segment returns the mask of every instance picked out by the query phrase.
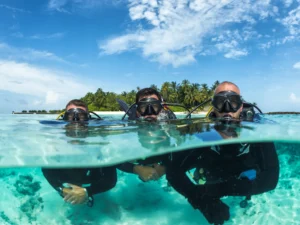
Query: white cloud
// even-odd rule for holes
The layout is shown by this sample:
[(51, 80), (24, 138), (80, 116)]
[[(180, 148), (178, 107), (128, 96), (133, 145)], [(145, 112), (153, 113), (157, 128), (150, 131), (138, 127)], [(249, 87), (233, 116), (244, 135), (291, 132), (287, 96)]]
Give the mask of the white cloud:
[(65, 35), (65, 33), (63, 32), (58, 32), (56, 33), (44, 35), (40, 34), (36, 34), (29, 37), (29, 38), (34, 39), (59, 39), (64, 37)]
[(66, 10), (62, 7), (66, 5), (64, 4), (67, 4), (68, 0), (50, 0), (48, 4), (48, 8), (52, 10), (56, 10), (60, 12), (68, 13), (70, 12)]
[(284, 26), (286, 26), (292, 36), (296, 36), (300, 35), (300, 5), (295, 9), (291, 10), (288, 14), (288, 16), (283, 19), (281, 21)]
[(13, 7), (6, 5), (0, 4), (0, 8), (6, 8), (4, 9), (11, 10), (13, 12), (30, 13), (30, 11), (18, 8)]
[(296, 63), (293, 65), (293, 68), (298, 69), (300, 69), (300, 61)]
[[(248, 54), (248, 49), (244, 46), (239, 45), (258, 35), (251, 27), (260, 20), (277, 15), (279, 9), (274, 7), (269, 0), (259, 1), (243, 0), (245, 1), (217, 0), (163, 0), (159, 1), (141, 0), (130, 0), (129, 9), (129, 14), (133, 22), (140, 20), (147, 22), (153, 28), (142, 29), (117, 37), (109, 39), (105, 41), (99, 41), (98, 45), (101, 53), (106, 54), (115, 54), (127, 51), (140, 49), (145, 57), (149, 58), (162, 64), (172, 64), (174, 67), (194, 62), (196, 55), (219, 51), (224, 52), (224, 56), (228, 58), (234, 58), (244, 56)], [(239, 31), (223, 30), (224, 25), (228, 27), (234, 24), (240, 24), (244, 22), (248, 23)], [(215, 39), (216, 45), (212, 46), (210, 44), (206, 45), (207, 39), (222, 36), (227, 37), (222, 40)], [(236, 42), (237, 43), (230, 47), (225, 45)], [(215, 48), (215, 50), (210, 50), (207, 48)], [(229, 34), (234, 34), (231, 38)]]
[(283, 0), (283, 2), (285, 6), (286, 7), (290, 7), (293, 2), (293, 0)]
[(224, 57), (229, 58), (240, 58), (240, 57), (248, 55), (248, 54), (247, 50), (235, 50), (233, 49), (231, 50), (227, 53), (224, 55)]
[(295, 95), (297, 94), (291, 93), (289, 97), (289, 98), (292, 102), (299, 103), (300, 102), (300, 98)]
[(57, 93), (51, 90), (46, 93), (45, 103), (48, 104), (53, 104), (57, 103), (57, 102), (59, 99), (60, 95)]
[(94, 9), (100, 6), (107, 5), (117, 5), (124, 4), (125, 0), (50, 0), (48, 4), (48, 8), (51, 10), (55, 10), (59, 12), (64, 13), (70, 14), (74, 12), (77, 12), (81, 10), (89, 10)]
[(265, 50), (271, 48), (271, 47), (274, 43), (270, 41), (266, 43), (263, 43), (259, 44), (259, 48)]
[(68, 64), (69, 62), (58, 56), (53, 53), (46, 51), (39, 51), (34, 49), (28, 48), (16, 48), (5, 43), (0, 43), (0, 56), (1, 58), (10, 59), (14, 60), (19, 59), (31, 61), (36, 60), (49, 60), (58, 62), (62, 63), (66, 63)]
[[(136, 30), (123, 35), (99, 41), (98, 45), (101, 54), (118, 54), (129, 51), (136, 50), (140, 51), (144, 57), (162, 64), (171, 64), (176, 67), (196, 61), (196, 55), (202, 55), (215, 54), (221, 52), (226, 58), (236, 58), (246, 56), (254, 45), (250, 41), (255, 40), (258, 47), (265, 50), (275, 45), (280, 45), (289, 42), (299, 40), (300, 28), (300, 0), (281, 0), (286, 7), (282, 10), (278, 1), (264, 0), (257, 1), (249, 0), (234, 1), (230, 0), (158, 0), (129, 0), (129, 15), (131, 19), (137, 26)], [(274, 32), (274, 29), (264, 30), (262, 35), (255, 30), (259, 22), (263, 27), (271, 21), (276, 22), (287, 28), (284, 32)], [(148, 24), (143, 27), (144, 23)]]
[[(70, 99), (82, 97), (88, 92), (95, 90), (95, 88), (80, 81), (77, 81), (72, 74), (65, 74), (64, 72), (51, 70), (34, 66), (26, 63), (20, 63), (13, 61), (6, 61), (0, 60), (0, 77), (1, 81), (0, 86), (0, 91), (8, 91), (12, 93), (21, 94), (25, 96), (31, 96), (31, 100), (28, 104), (32, 106), (36, 105), (45, 106), (56, 106), (63, 107)], [(35, 100), (32, 100), (32, 96), (34, 96)]]

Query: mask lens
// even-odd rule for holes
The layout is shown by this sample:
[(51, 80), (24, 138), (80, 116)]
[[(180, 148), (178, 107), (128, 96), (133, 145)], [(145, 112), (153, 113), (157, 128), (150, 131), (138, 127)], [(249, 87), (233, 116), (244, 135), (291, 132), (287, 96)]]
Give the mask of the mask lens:
[(146, 104), (139, 104), (138, 107), (138, 109), (141, 114), (145, 113), (146, 109), (148, 105)]
[(78, 113), (77, 116), (80, 122), (81, 121), (86, 121), (90, 118), (88, 118), (88, 114), (85, 112), (83, 113)]
[(218, 110), (221, 110), (223, 106), (226, 99), (224, 96), (216, 96), (218, 95), (214, 96), (213, 101), (212, 103), (214, 107)]
[(160, 104), (152, 104), (153, 109), (157, 115), (161, 110), (162, 108), (162, 105)]
[(64, 118), (64, 120), (71, 121), (73, 120), (73, 113), (66, 112)]
[(228, 96), (228, 98), (232, 107), (235, 109), (241, 108), (240, 107), (242, 102), (240, 96), (238, 95), (232, 95)]

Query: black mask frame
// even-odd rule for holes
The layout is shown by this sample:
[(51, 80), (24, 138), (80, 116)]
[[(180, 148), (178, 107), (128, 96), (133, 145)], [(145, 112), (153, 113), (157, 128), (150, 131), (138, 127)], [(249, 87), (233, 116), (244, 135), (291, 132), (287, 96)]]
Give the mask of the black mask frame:
[(212, 100), (212, 104), (215, 109), (219, 112), (222, 113), (227, 112), (231, 112), (235, 113), (236, 112), (240, 109), (243, 104), (243, 101), (241, 96), (235, 92), (231, 91), (223, 91), (213, 96)]
[(63, 116), (63, 120), (68, 121), (73, 121), (77, 122), (88, 121), (90, 118), (90, 116), (88, 112), (80, 108), (72, 108), (65, 112)]
[(153, 98), (143, 98), (136, 104), (137, 106), (137, 111), (142, 115), (140, 116), (153, 115), (158, 115), (161, 111), (163, 108), (162, 102), (160, 100)]

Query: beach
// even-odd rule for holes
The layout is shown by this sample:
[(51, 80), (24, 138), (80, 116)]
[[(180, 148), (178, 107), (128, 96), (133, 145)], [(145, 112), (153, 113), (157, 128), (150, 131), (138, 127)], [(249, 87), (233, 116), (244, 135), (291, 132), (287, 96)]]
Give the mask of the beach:
[[(101, 115), (105, 115), (109, 114), (114, 115), (123, 115), (124, 113), (124, 111), (94, 111), (96, 114)], [(196, 112), (192, 114), (202, 115), (206, 115), (208, 113), (205, 111), (199, 111), (201, 112)], [(184, 115), (188, 113), (184, 112), (174, 112), (176, 116), (177, 115)]]

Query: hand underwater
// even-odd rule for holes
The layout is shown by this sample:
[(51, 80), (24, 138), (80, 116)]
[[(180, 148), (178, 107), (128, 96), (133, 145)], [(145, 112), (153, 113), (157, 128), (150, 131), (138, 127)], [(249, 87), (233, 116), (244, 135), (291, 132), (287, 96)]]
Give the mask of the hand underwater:
[(82, 204), (87, 202), (88, 200), (88, 194), (86, 190), (86, 189), (76, 185), (70, 184), (68, 184), (69, 188), (63, 188), (63, 192), (64, 200), (65, 201), (71, 204)]
[(135, 167), (134, 165), (134, 173), (138, 175), (141, 180), (147, 182), (145, 181), (156, 180), (160, 177), (159, 176), (157, 172), (153, 167), (147, 166), (136, 165)]
[(154, 164), (154, 168), (156, 171), (158, 175), (158, 179), (162, 177), (164, 174), (165, 176), (166, 170), (165, 166), (163, 166), (159, 164)]

